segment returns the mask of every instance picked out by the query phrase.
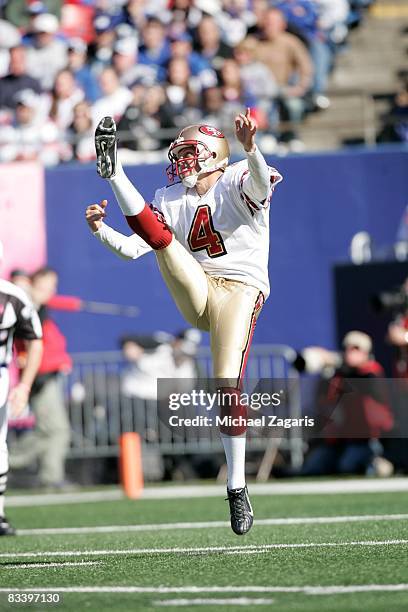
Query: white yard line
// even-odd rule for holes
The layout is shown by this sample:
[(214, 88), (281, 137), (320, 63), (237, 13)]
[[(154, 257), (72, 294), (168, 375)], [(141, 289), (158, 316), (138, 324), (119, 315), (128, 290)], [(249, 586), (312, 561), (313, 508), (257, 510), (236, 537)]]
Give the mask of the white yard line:
[(94, 566), (102, 563), (99, 561), (84, 561), (74, 562), (60, 561), (62, 562), (48, 563), (36, 563), (16, 564), (2, 565), (2, 569), (21, 569), (44, 568), (50, 568), (59, 567), (61, 568), (77, 566)]
[(303, 586), (245, 586), (241, 585), (225, 586), (192, 586), (176, 587), (150, 586), (146, 587), (136, 586), (94, 586), (72, 587), (53, 587), (21, 588), (17, 587), (9, 588), (0, 587), (0, 592), (30, 592), (85, 593), (110, 593), (173, 594), (228, 593), (303, 593), (309, 595), (319, 595), (373, 592), (395, 592), (408, 591), (408, 583), (398, 584), (375, 584), (357, 585)]
[[(229, 521), (208, 521), (206, 522), (186, 522), (155, 524), (129, 525), (93, 526), (83, 527), (42, 528), (34, 529), (18, 529), (18, 536), (41, 535), (76, 535), (98, 533), (114, 533), (143, 532), (165, 530), (180, 530), (214, 528), (224, 528), (229, 526)], [(374, 514), (372, 515), (348, 515), (313, 517), (300, 517), (256, 519), (256, 526), (293, 525), (326, 524), (356, 522), (385, 521), (408, 520), (408, 514)]]
[[(250, 493), (254, 495), (293, 495), (316, 494), (340, 494), (386, 492), (408, 492), (408, 478), (401, 477), (386, 479), (351, 479), (324, 481), (311, 481), (276, 483), (274, 482), (262, 484), (256, 483), (249, 485)], [(112, 490), (105, 491), (93, 491), (69, 493), (41, 494), (7, 496), (7, 507), (14, 507), (79, 503), (113, 501), (125, 499), (121, 490)], [(171, 499), (203, 497), (216, 497), (225, 495), (225, 485), (178, 485), (176, 486), (150, 487), (145, 488), (142, 493), (142, 499)]]
[(408, 544), (408, 539), (395, 539), (391, 540), (371, 540), (340, 542), (320, 542), (298, 543), (282, 543), (259, 545), (233, 546), (193, 547), (149, 548), (112, 549), (73, 551), (65, 550), (22, 552), (0, 553), (0, 558), (10, 558), (63, 557), (111, 556), (124, 555), (157, 554), (202, 554), (209, 553), (250, 554), (257, 552), (264, 552), (270, 550), (283, 549), (331, 547), (354, 546), (379, 546), (402, 545)]
[(61, 505), (93, 502), (114, 501), (125, 499), (124, 493), (120, 490), (109, 490), (105, 492), (101, 491), (92, 491), (64, 493), (45, 493), (43, 494), (35, 493), (27, 495), (7, 495), (7, 507), (27, 507), (42, 505)]
[(227, 599), (213, 598), (215, 599), (207, 598), (185, 599), (157, 600), (153, 602), (153, 605), (158, 606), (172, 607), (202, 605), (218, 605), (216, 606), (225, 605), (243, 606), (264, 605), (269, 605), (274, 603), (274, 599), (258, 598), (249, 598), (245, 597), (243, 598), (231, 598)]

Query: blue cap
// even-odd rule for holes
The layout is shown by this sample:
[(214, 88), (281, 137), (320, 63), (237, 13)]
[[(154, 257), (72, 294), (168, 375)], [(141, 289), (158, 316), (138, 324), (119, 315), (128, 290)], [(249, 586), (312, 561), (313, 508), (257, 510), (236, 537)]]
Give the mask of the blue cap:
[(192, 42), (192, 38), (190, 34), (188, 32), (184, 31), (185, 32), (181, 32), (172, 34), (170, 38), (171, 42), (179, 41)]
[(102, 33), (113, 30), (118, 25), (119, 21), (118, 17), (105, 13), (101, 13), (94, 19), (93, 23), (95, 30), (97, 34)]

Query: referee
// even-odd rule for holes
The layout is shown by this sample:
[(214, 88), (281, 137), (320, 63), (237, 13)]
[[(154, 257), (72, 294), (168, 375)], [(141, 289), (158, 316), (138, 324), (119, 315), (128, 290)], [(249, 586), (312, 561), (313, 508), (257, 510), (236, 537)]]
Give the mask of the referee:
[[(6, 489), (8, 468), (7, 430), (8, 416), (8, 408), (12, 417), (18, 417), (27, 405), (32, 384), (40, 363), (42, 352), (42, 332), (41, 325), (38, 315), (29, 299), (23, 290), (7, 281), (0, 279), (0, 535), (15, 535), (15, 530), (8, 522), (4, 514), (4, 494)], [(21, 372), (20, 381), (9, 394), (9, 376), (8, 367), (12, 359), (13, 339), (18, 338), (25, 341), (27, 353), (25, 365)], [(0, 241), (0, 267), (3, 257), (3, 248)]]

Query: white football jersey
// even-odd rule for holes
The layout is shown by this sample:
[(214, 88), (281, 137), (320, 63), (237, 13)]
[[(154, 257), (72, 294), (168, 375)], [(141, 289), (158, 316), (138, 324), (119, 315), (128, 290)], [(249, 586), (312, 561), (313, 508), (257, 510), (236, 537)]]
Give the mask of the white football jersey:
[(158, 214), (161, 213), (177, 239), (193, 256), (201, 265), (206, 273), (212, 276), (218, 276), (243, 282), (260, 289), (266, 299), (269, 294), (268, 262), (269, 244), (269, 204), (275, 185), (283, 179), (277, 170), (270, 168), (271, 186), (269, 197), (263, 202), (254, 201), (244, 193), (243, 186), (249, 175), (247, 159), (227, 167), (220, 179), (205, 195), (199, 196), (194, 189), (187, 189), (181, 182), (157, 190), (152, 205)]

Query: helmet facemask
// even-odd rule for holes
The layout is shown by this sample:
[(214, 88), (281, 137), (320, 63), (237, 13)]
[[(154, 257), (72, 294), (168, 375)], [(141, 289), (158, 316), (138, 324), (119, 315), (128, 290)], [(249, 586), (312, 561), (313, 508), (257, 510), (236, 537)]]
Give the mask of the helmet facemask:
[[(174, 181), (177, 176), (181, 181), (186, 188), (191, 188), (196, 185), (199, 175), (218, 169), (210, 164), (215, 156), (205, 143), (195, 140), (176, 140), (170, 146), (168, 156), (171, 163), (167, 168), (166, 172), (170, 182)], [(179, 155), (176, 152), (182, 153), (182, 149), (188, 148), (192, 149), (187, 154)]]

